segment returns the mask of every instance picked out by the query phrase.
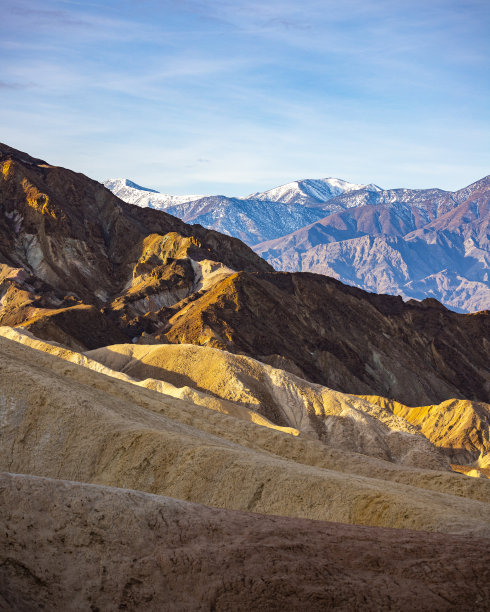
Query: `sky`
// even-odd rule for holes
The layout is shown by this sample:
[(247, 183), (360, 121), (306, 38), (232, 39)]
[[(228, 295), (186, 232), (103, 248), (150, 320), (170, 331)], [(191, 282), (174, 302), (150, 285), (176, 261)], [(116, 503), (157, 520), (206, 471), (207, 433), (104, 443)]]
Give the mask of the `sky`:
[(490, 173), (490, 2), (486, 0), (342, 0), (212, 0), (117, 0), (89, 1), (63, 0), (0, 0), (0, 141), (57, 165), (68, 167), (96, 179), (123, 177), (165, 193), (245, 195), (299, 179), (337, 177), (359, 183), (375, 183), (386, 188), (404, 187), (458, 189)]

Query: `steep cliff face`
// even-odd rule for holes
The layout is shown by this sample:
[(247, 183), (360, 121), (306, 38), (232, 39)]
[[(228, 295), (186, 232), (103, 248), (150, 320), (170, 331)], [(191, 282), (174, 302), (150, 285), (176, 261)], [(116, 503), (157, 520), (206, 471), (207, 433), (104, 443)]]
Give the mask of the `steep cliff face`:
[(450, 312), (434, 300), (404, 304), (400, 298), (369, 294), (320, 275), (277, 273), (241, 241), (198, 226), (191, 226), (161, 211), (139, 208), (122, 202), (100, 184), (80, 174), (59, 168), (2, 145), (0, 149), (0, 213), (4, 221), (0, 228), (0, 324), (22, 325), (42, 338), (59, 341), (80, 351), (127, 341), (201, 344), (251, 356), (343, 392), (389, 396), (408, 405), (437, 403), (452, 397), (490, 401), (490, 313), (467, 316)]

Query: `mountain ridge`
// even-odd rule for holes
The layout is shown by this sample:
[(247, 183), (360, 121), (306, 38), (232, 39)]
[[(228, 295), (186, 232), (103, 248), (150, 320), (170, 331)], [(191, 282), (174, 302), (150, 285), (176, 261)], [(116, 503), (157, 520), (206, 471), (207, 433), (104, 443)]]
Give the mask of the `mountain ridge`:
[(23, 327), (43, 339), (56, 340), (79, 351), (128, 342), (198, 344), (244, 354), (291, 371), (311, 381), (344, 392), (391, 397), (407, 405), (435, 404), (452, 397), (489, 401), (488, 368), (490, 357), (484, 341), (489, 335), (490, 318), (484, 313), (470, 317), (454, 314), (433, 300), (405, 305), (401, 298), (370, 294), (327, 277), (308, 273), (279, 273), (239, 240), (196, 225), (188, 225), (167, 213), (125, 203), (100, 184), (77, 173), (37, 161), (7, 147), (0, 147), (0, 208), (6, 221), (0, 228), (0, 324)]
[[(407, 300), (434, 297), (457, 312), (472, 312), (490, 308), (490, 233), (489, 229), (490, 175), (454, 192), (436, 188), (424, 189), (384, 189), (376, 185), (359, 185), (339, 179), (310, 179), (296, 181), (242, 198), (223, 196), (206, 196), (195, 200), (193, 196), (175, 196), (188, 201), (172, 201), (164, 195), (161, 205), (168, 212), (190, 223), (195, 223), (241, 238), (278, 270), (293, 271), (309, 271), (333, 276), (345, 283), (371, 291), (401, 296)], [(160, 206), (150, 193), (133, 192), (129, 195), (116, 190), (121, 196), (142, 206)], [(366, 253), (366, 236), (378, 238)], [(373, 262), (368, 266), (363, 264), (367, 260)]]

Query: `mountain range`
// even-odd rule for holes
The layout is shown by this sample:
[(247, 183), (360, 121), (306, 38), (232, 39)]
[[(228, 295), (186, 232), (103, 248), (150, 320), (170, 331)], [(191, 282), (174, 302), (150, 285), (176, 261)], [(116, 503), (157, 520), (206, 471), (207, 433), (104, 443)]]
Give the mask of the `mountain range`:
[(433, 297), (456, 312), (473, 312), (490, 308), (490, 287), (489, 280), (490, 258), (489, 222), (490, 216), (490, 177), (486, 177), (461, 190), (450, 192), (439, 189), (397, 189), (385, 190), (375, 185), (357, 185), (338, 179), (302, 180), (244, 198), (232, 198), (224, 196), (167, 196), (141, 187), (125, 179), (106, 180), (105, 185), (125, 201), (166, 211), (190, 223), (199, 224), (242, 239), (278, 270), (314, 272), (331, 276), (343, 282), (372, 292), (399, 295), (407, 300)]
[(14, 326), (21, 325), (37, 335), (82, 350), (123, 342), (163, 342), (200, 344), (247, 355), (291, 371), (310, 380), (344, 392), (387, 396), (409, 405), (438, 402), (454, 397), (488, 401), (490, 397), (488, 346), (490, 318), (485, 312), (471, 317), (455, 314), (434, 300), (404, 303), (400, 297), (374, 295), (319, 274), (278, 272), (241, 241), (197, 225), (189, 225), (165, 212), (124, 203), (98, 182), (1, 145), (2, 177), (0, 199), (5, 222), (0, 228), (0, 324)]
[[(420, 301), (370, 293), (324, 275), (307, 272), (279, 272), (242, 241), (160, 211), (126, 203), (95, 180), (0, 144), (0, 508), (0, 610), (265, 610), (310, 609), (485, 610), (490, 602), (490, 312), (457, 314), (430, 297)], [(276, 203), (316, 210), (328, 205), (317, 184), (301, 185), (302, 203)], [(330, 201), (363, 193), (382, 193), (376, 185), (333, 196)], [(346, 187), (331, 181), (324, 190)]]

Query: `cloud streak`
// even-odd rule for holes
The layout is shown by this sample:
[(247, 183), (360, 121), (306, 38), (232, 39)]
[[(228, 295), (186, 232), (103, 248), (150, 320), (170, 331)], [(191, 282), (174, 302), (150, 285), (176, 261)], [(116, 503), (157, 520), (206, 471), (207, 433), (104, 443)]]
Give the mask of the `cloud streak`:
[(32, 87), (32, 84), (25, 83), (11, 82), (0, 80), (0, 90), (9, 91), (16, 91), (28, 89), (30, 87)]
[(329, 0), (304, 0), (301, 4), (287, 0), (217, 0), (210, 2), (196, 0), (82, 3), (75, 0), (48, 0), (42, 4), (26, 0), (5, 12), (0, 27), (2, 112), (0, 122), (3, 139), (40, 157), (87, 172), (99, 179), (127, 174), (137, 182), (167, 191), (248, 193), (296, 178), (335, 175), (355, 181), (395, 185), (459, 187), (488, 172), (490, 125), (487, 106), (490, 90), (486, 74), (490, 51), (487, 33), (490, 10), (485, 2), (442, 0), (407, 4), (398, 0), (347, 0), (343, 4)]

